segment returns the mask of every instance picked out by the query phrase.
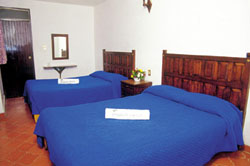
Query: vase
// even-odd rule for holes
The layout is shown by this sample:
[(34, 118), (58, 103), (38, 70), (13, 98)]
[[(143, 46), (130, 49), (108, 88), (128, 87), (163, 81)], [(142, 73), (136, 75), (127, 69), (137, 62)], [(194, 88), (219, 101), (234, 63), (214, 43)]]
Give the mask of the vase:
[(141, 80), (138, 78), (134, 78), (135, 83), (136, 82), (139, 82)]

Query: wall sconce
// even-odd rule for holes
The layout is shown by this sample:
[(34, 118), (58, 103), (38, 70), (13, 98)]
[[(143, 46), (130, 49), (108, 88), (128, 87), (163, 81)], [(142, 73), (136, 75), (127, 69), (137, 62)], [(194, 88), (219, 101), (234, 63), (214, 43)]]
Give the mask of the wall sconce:
[(145, 1), (146, 0), (143, 0), (143, 4), (144, 8), (146, 6), (148, 9), (149, 14), (152, 6), (152, 4), (151, 0), (147, 0), (147, 4)]

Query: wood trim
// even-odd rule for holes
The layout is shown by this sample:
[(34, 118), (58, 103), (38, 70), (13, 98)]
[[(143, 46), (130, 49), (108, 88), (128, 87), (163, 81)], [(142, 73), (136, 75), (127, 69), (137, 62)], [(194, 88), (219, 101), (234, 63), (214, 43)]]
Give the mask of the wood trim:
[(207, 94), (219, 97), (232, 103), (237, 107), (243, 112), (243, 116), (245, 119), (249, 87), (250, 58), (250, 53), (247, 53), (247, 58), (226, 57), (214, 56), (189, 55), (185, 54), (179, 54), (167, 53), (167, 50), (163, 50), (162, 73), (162, 84), (169, 85), (184, 89), (188, 91)]
[(132, 50), (132, 52), (122, 52), (106, 51), (104, 48), (103, 50), (103, 67), (104, 71), (113, 73), (117, 73), (125, 76), (129, 78), (130, 78), (131, 73), (135, 68), (135, 54), (136, 54), (135, 50)]
[(124, 80), (120, 81), (128, 85), (135, 86), (139, 86), (148, 85), (152, 86), (152, 82), (151, 81), (147, 81), (143, 80), (137, 82), (132, 79), (127, 79), (129, 80)]
[[(68, 34), (51, 34), (52, 48), (52, 59), (55, 60), (62, 60), (69, 59), (69, 45)], [(54, 55), (55, 51), (54, 53), (55, 49), (54, 40), (55, 37), (65, 37), (66, 39), (66, 55), (68, 56), (62, 57), (56, 57), (55, 53)]]

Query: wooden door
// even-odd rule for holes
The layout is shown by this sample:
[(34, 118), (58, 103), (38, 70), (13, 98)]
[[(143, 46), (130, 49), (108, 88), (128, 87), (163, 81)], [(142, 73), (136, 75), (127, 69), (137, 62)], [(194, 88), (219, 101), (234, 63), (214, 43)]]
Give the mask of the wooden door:
[(4, 38), (7, 55), (7, 64), (1, 67), (2, 76), (4, 91), (7, 98), (18, 97), (23, 96), (24, 85), (27, 79), (35, 79), (34, 69), (33, 54), (32, 41), (31, 26), (30, 21), (2, 21)]

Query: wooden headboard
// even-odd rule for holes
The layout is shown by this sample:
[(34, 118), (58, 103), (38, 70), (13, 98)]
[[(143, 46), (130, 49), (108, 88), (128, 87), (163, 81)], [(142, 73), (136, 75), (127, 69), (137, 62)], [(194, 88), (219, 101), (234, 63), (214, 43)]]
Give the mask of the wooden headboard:
[(228, 101), (232, 103), (238, 107), (243, 113), (245, 118), (248, 92), (250, 65), (250, 54), (248, 53), (246, 58), (221, 57), (215, 56), (201, 56), (193, 55), (175, 54), (169, 53), (165, 50), (163, 51), (162, 74), (162, 84), (169, 85), (184, 89), (188, 91), (207, 94), (219, 97)]
[(118, 73), (127, 77), (130, 78), (131, 72), (131, 71), (135, 69), (135, 50), (132, 50), (132, 52), (116, 52), (106, 51), (104, 48), (103, 53), (103, 70), (107, 72)]

